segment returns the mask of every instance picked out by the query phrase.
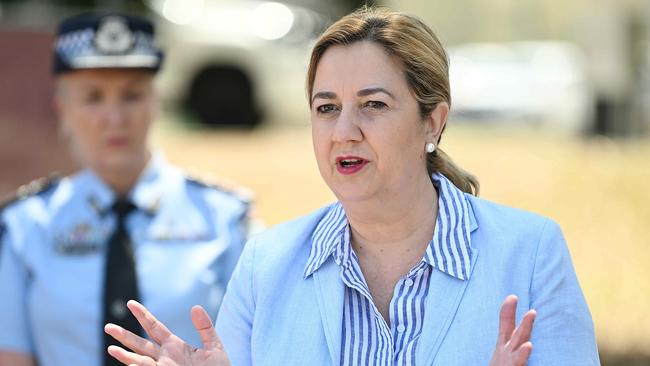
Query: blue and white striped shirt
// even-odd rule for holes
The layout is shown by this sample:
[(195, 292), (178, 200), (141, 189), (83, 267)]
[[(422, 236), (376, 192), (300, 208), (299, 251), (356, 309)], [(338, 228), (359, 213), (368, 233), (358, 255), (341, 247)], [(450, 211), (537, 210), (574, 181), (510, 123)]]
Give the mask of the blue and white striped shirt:
[(315, 229), (311, 253), (304, 272), (306, 278), (316, 271), (331, 255), (341, 269), (341, 278), (345, 286), (340, 365), (414, 365), (416, 350), (423, 325), (425, 303), (428, 295), (431, 270), (436, 269), (461, 280), (469, 279), (471, 258), (469, 205), (463, 193), (441, 174), (433, 173), (432, 179), (439, 195), (439, 209), (434, 234), (421, 261), (397, 282), (389, 308), (390, 326), (385, 321), (375, 306), (350, 241), (350, 227), (341, 203), (334, 204)]

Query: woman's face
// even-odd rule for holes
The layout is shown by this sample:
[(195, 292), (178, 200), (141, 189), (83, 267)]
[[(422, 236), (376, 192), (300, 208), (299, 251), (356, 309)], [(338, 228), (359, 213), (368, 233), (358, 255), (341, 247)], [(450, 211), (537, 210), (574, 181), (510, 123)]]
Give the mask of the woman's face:
[(338, 45), (327, 48), (317, 67), (311, 98), (312, 102), (311, 112), (313, 145), (320, 172), (328, 185), (340, 201), (353, 201), (387, 197), (412, 189), (417, 180), (427, 179), (425, 147), (426, 142), (435, 142), (446, 117), (446, 104), (423, 119), (420, 114), (418, 104), (406, 81), (402, 66), (396, 59), (389, 57), (382, 47), (370, 42), (364, 41), (345, 46)]
[(140, 70), (110, 69), (94, 69), (92, 70), (78, 70), (60, 76), (57, 82), (57, 90), (55, 102), (65, 135), (71, 138), (75, 152), (85, 166), (101, 171), (106, 169), (116, 171), (142, 167), (148, 158), (147, 137), (150, 125), (155, 116), (157, 105), (153, 90), (153, 74)]

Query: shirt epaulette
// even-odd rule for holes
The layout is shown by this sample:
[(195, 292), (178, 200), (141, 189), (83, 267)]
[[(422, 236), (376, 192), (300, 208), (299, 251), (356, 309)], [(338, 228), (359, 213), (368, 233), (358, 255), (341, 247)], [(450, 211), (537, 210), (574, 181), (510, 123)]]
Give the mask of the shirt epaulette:
[(190, 183), (202, 187), (214, 189), (218, 190), (236, 197), (238, 199), (246, 203), (252, 203), (254, 200), (254, 193), (250, 188), (237, 184), (230, 180), (217, 177), (211, 174), (199, 173), (193, 170), (189, 172), (185, 171), (186, 180)]
[(14, 203), (39, 194), (45, 193), (55, 186), (61, 179), (61, 175), (54, 173), (45, 177), (41, 177), (21, 186), (14, 192), (0, 200), (0, 210), (1, 210)]

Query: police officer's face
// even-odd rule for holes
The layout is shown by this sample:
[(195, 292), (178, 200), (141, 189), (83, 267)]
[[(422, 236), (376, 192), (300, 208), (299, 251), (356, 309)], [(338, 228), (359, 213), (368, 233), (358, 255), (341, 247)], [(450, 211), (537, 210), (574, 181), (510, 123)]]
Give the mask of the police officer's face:
[(358, 42), (348, 46), (333, 46), (326, 50), (318, 65), (313, 86), (311, 115), (313, 144), (320, 172), (329, 187), (341, 201), (353, 201), (397, 194), (406, 190), (412, 191), (415, 182), (430, 182), (426, 169), (424, 147), (427, 141), (432, 141), (445, 122), (438, 111), (423, 119), (420, 115), (417, 101), (408, 86), (401, 64), (390, 56), (379, 46), (370, 42)]
[(144, 166), (148, 157), (147, 142), (148, 131), (156, 110), (156, 104), (153, 91), (153, 76), (146, 71), (117, 69), (96, 70), (79, 70), (64, 74), (57, 81), (56, 103), (64, 132), (71, 137), (75, 151), (84, 165), (100, 170), (138, 169)]

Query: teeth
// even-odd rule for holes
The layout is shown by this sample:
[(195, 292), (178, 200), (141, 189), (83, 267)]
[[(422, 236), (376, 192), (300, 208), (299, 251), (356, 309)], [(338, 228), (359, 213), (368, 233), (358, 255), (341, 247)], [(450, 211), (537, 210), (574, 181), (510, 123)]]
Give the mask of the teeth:
[(359, 164), (363, 161), (360, 159), (344, 159), (340, 161), (341, 165), (346, 166), (357, 164)]

